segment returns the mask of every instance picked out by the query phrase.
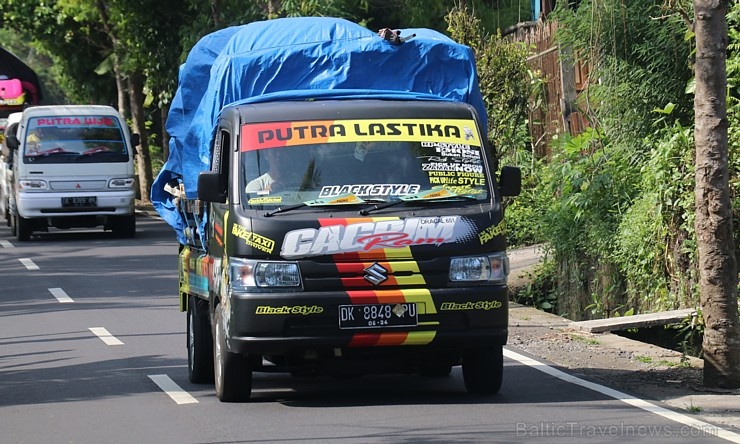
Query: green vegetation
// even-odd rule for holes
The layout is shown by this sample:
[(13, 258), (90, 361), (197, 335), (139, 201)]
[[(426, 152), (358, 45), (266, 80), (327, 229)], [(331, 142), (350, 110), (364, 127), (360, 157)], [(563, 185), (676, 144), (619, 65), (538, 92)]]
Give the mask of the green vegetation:
[(692, 413), (698, 413), (704, 410), (703, 409), (703, 408), (699, 406), (697, 406), (693, 404), (693, 400), (691, 400), (690, 404), (686, 405), (686, 411)]
[[(589, 62), (589, 89), (579, 97), (579, 109), (587, 115), (592, 127), (577, 135), (563, 135), (554, 139), (549, 158), (536, 160), (522, 197), (507, 209), (507, 221), (532, 219), (526, 237), (549, 244), (551, 265), (542, 267), (535, 282), (543, 286), (528, 288), (524, 294), (536, 304), (546, 295), (555, 295), (557, 299), (553, 312), (578, 320), (699, 306), (696, 234), (694, 228), (693, 101), (692, 60), (693, 36), (676, 8), (691, 6), (686, 2), (672, 2), (663, 8), (658, 2), (610, 0), (596, 2), (584, 0), (576, 10), (561, 7), (553, 17), (560, 22), (558, 45), (572, 48), (581, 60)], [(730, 177), (736, 252), (740, 251), (740, 5), (734, 2), (729, 13), (730, 42), (727, 65), (729, 90), (728, 104)]]
[(573, 341), (581, 343), (592, 346), (600, 345), (601, 343), (599, 340), (592, 338), (585, 337), (581, 335), (575, 334), (569, 334), (569, 336)]

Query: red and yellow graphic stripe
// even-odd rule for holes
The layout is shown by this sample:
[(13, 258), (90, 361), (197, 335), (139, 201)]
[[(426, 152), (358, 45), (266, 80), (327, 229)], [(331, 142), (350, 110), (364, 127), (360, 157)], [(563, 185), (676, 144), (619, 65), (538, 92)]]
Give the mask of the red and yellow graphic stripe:
[[(353, 304), (400, 303), (416, 303), (419, 316), (438, 313), (428, 289), (401, 289), (399, 290), (356, 290), (347, 292)], [(429, 344), (436, 336), (436, 331), (414, 331), (406, 332), (356, 333), (348, 346), (352, 347), (375, 346), (418, 345)], [(426, 325), (437, 325), (437, 322), (431, 322)], [(425, 325), (420, 321), (419, 325)]]
[[(381, 284), (394, 287), (413, 286), (422, 288), (391, 289), (348, 290), (347, 294), (353, 304), (404, 303), (416, 303), (419, 316), (438, 313), (429, 289), (424, 288), (425, 282), (417, 263), (412, 258), (410, 246), (396, 248), (379, 249), (369, 252), (360, 252), (344, 253), (334, 257), (343, 260), (335, 262), (340, 275), (356, 275), (351, 277), (341, 277), (344, 288), (356, 288), (362, 286), (376, 288), (362, 277), (363, 270), (376, 262), (389, 271), (388, 279)], [(433, 331), (362, 333), (354, 334), (349, 347), (413, 345), (422, 345), (431, 343), (437, 333)], [(392, 220), (400, 220), (398, 217), (371, 218), (319, 219), (320, 226), (345, 225)], [(431, 326), (438, 325), (438, 322), (420, 322), (419, 326), (426, 325)], [(400, 260), (392, 260), (396, 258), (404, 258)]]

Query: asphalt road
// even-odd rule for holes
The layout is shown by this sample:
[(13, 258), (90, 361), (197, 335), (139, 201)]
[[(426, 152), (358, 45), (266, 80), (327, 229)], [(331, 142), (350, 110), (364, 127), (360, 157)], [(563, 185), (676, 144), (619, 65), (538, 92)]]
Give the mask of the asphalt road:
[(302, 442), (372, 443), (609, 442), (725, 442), (716, 436), (721, 430), (707, 424), (691, 424), (632, 400), (618, 399), (620, 394), (581, 382), (507, 347), (503, 388), (497, 396), (475, 397), (466, 394), (459, 368), (449, 377), (378, 376), (353, 379), (293, 378), (284, 374), (256, 374), (253, 401), (245, 404), (222, 404), (216, 399), (212, 385), (192, 385), (187, 379), (184, 314), (177, 309), (177, 246), (172, 230), (159, 219), (141, 217), (135, 239), (121, 240), (99, 230), (52, 231), (22, 243), (13, 240), (7, 227), (0, 227), (0, 443), (165, 443)]

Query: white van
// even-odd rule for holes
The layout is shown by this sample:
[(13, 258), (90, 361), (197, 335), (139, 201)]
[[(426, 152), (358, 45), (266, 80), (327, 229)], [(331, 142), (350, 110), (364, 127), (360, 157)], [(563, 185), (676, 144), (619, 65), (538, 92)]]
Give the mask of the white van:
[(16, 135), (18, 124), (21, 120), (22, 112), (16, 112), (10, 114), (5, 120), (3, 137), (0, 137), (0, 146), (1, 150), (0, 157), (0, 215), (5, 219), (7, 227), (11, 225), (10, 210), (10, 205), (13, 201), (12, 192), (12, 184), (13, 176), (12, 169), (14, 154), (8, 147), (4, 140), (6, 135)]
[(48, 227), (64, 228), (101, 226), (121, 237), (133, 237), (136, 231), (135, 212), (134, 147), (138, 142), (138, 135), (131, 136), (125, 121), (113, 107), (98, 105), (53, 105), (32, 107), (24, 110), (16, 136), (9, 136), (7, 141), (9, 148), (17, 150), (13, 167), (14, 202), (11, 206), (11, 230), (20, 242), (28, 240), (33, 231), (48, 231)]

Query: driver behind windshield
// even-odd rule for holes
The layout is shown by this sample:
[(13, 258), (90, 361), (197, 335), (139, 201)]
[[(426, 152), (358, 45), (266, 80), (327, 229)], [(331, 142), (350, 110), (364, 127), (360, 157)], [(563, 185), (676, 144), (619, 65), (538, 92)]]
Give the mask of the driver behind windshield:
[(268, 171), (247, 183), (244, 191), (248, 193), (266, 194), (287, 191), (301, 191), (314, 188), (318, 179), (318, 175), (314, 170), (315, 162), (302, 155), (304, 150), (279, 147), (260, 150), (257, 155), (267, 162)]
[[(287, 156), (283, 153), (280, 153), (281, 149), (277, 148), (263, 150), (263, 157), (267, 162), (269, 167), (268, 171), (250, 182), (246, 185), (245, 192), (257, 192), (268, 193), (271, 191), (273, 184), (284, 178), (286, 166), (285, 161), (280, 161), (288, 159), (281, 159)], [(275, 185), (277, 190), (279, 185)]]

